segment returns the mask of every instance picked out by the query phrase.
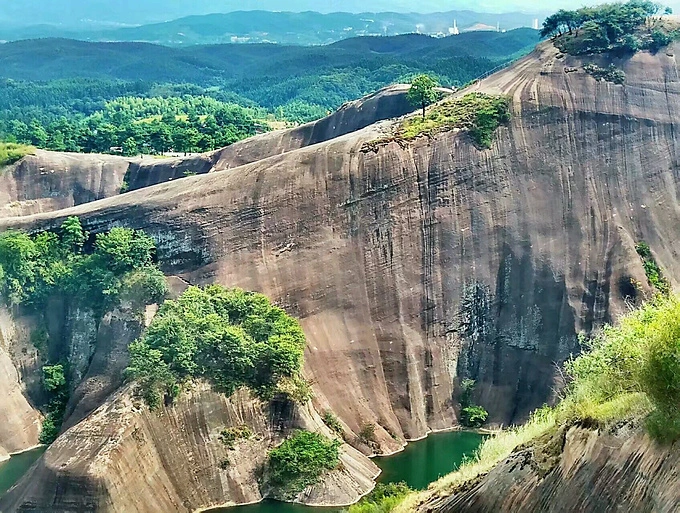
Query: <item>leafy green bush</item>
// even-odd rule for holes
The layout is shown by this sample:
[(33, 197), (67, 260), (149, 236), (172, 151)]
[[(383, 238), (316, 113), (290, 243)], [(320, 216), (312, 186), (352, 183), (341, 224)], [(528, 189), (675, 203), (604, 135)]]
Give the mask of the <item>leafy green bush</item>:
[(87, 238), (78, 218), (72, 217), (63, 222), (59, 233), (43, 232), (33, 235), (15, 231), (0, 233), (0, 293), (8, 304), (27, 304), (40, 310), (52, 295), (64, 297), (84, 308), (90, 308), (99, 316), (115, 307), (119, 302), (121, 293), (134, 286), (141, 287), (146, 293), (143, 299), (153, 303), (165, 295), (166, 288), (160, 273), (153, 263), (154, 242), (142, 232), (124, 228), (113, 228), (109, 233), (97, 234), (92, 252), (84, 252), (84, 243)]
[(228, 289), (215, 285), (204, 288), (190, 287), (176, 300), (165, 301), (144, 335), (129, 347), (131, 359), (128, 374), (139, 382), (143, 394), (150, 406), (159, 405), (162, 397), (169, 401), (177, 396), (185, 384), (196, 378), (206, 379), (217, 390), (229, 395), (241, 387), (248, 387), (266, 401), (281, 392), (304, 400), (308, 399), (309, 388), (300, 376), (305, 344), (305, 336), (298, 322), (268, 300), (264, 295), (237, 289)]
[(47, 365), (43, 367), (43, 385), (46, 391), (53, 392), (62, 388), (66, 385), (66, 379), (63, 365), (59, 364), (50, 366)]
[(361, 426), (358, 436), (359, 441), (365, 444), (370, 444), (376, 442), (375, 428), (376, 428), (375, 424), (371, 423), (366, 423)]
[(483, 407), (476, 405), (473, 405), (462, 408), (461, 413), (460, 421), (463, 426), (475, 428), (481, 427), (486, 421), (488, 417), (488, 412)]
[(306, 487), (317, 483), (323, 474), (336, 468), (339, 463), (339, 454), (338, 449), (341, 444), (339, 440), (330, 440), (317, 433), (299, 430), (275, 449), (271, 450), (268, 457), (268, 474), (270, 482), (286, 496), (296, 495)]
[(27, 155), (34, 153), (36, 149), (35, 147), (23, 144), (0, 142), (0, 167), (13, 164), (15, 163)]
[(325, 410), (322, 415), (322, 419), (325, 424), (334, 432), (340, 436), (343, 432), (342, 425), (336, 415), (330, 410)]
[(476, 384), (474, 380), (470, 379), (462, 379), (461, 386), (462, 391), (460, 401), (461, 408), (460, 419), (460, 424), (466, 427), (477, 428), (481, 427), (486, 421), (488, 417), (488, 412), (482, 407), (473, 403), (472, 400), (472, 395)]
[(390, 513), (402, 499), (412, 491), (403, 481), (399, 483), (378, 483), (372, 492), (363, 498), (356, 504), (349, 507), (348, 513)]

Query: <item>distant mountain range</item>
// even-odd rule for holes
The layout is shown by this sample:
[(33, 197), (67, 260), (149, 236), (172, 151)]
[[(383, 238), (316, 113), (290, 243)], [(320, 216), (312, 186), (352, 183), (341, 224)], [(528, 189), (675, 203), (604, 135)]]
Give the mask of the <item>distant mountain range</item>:
[(138, 41), (174, 46), (185, 46), (198, 44), (245, 43), (269, 42), (273, 43), (307, 45), (327, 44), (347, 38), (370, 35), (395, 35), (409, 33), (420, 33), (432, 35), (449, 35), (456, 31), (494, 29), (508, 30), (521, 27), (532, 27), (535, 16), (519, 13), (492, 14), (469, 11), (455, 11), (427, 14), (383, 12), (354, 14), (345, 12), (328, 14), (313, 12), (236, 11), (231, 13), (190, 16), (167, 22), (130, 27), (103, 28), (99, 25), (83, 23), (79, 29), (47, 24), (24, 27), (0, 27), (0, 40), (9, 41), (49, 37), (58, 37), (91, 41)]
[(209, 0), (138, 0), (132, 1), (106, 0), (5, 0), (0, 3), (0, 22), (5, 25), (24, 26), (39, 24), (54, 24), (69, 28), (79, 27), (86, 23), (95, 23), (101, 26), (115, 24), (140, 25), (171, 20), (186, 16), (216, 13), (226, 13), (241, 10), (289, 11), (294, 12), (317, 11), (322, 13), (345, 12), (353, 13), (374, 12), (425, 13), (468, 9), (485, 12), (505, 12), (523, 10), (527, 12), (539, 12), (548, 11), (569, 5), (569, 0), (555, 0), (546, 5), (530, 0), (420, 0), (416, 3), (412, 0), (300, 0)]

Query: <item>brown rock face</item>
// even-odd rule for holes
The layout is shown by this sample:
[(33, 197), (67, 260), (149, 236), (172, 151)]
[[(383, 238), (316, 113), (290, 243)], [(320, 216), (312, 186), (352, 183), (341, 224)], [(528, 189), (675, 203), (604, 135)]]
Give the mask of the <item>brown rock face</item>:
[(49, 152), (38, 150), (35, 155), (26, 157), (14, 165), (0, 169), (0, 217), (22, 216), (42, 212), (53, 211), (105, 198), (118, 194), (132, 160), (108, 155), (90, 155)]
[[(267, 134), (223, 151), (209, 174), (168, 181), (125, 194), (63, 210), (0, 221), (0, 227), (54, 227), (67, 215), (79, 215), (89, 231), (101, 231), (118, 224), (145, 230), (157, 240), (162, 266), (192, 283), (216, 283), (262, 291), (300, 319), (308, 339), (305, 373), (314, 383), (316, 410), (331, 408), (356, 435), (365, 423), (374, 423), (383, 452), (402, 445), (390, 436), (413, 438), (456, 424), (457, 381), (467, 377), (477, 380), (476, 401), (489, 409), (493, 423), (521, 422), (531, 409), (551, 400), (558, 381), (554, 365), (578, 350), (577, 332), (591, 330), (624, 310), (624, 299), (649, 292), (630, 288), (631, 278), (647, 283), (633, 244), (645, 239), (668, 277), (678, 276), (679, 165), (675, 124), (680, 114), (680, 80), (675, 59), (662, 52), (656, 55), (641, 53), (620, 64), (628, 76), (625, 87), (596, 81), (584, 73), (565, 73), (564, 68), (579, 66), (578, 61), (556, 59), (556, 51), (544, 46), (525, 59), (476, 86), (479, 90), (510, 95), (515, 113), (509, 126), (500, 129), (490, 150), (478, 150), (463, 132), (451, 132), (403, 146), (392, 143), (376, 152), (361, 152), (363, 144), (382, 135), (391, 126), (388, 121), (309, 146), (292, 142), (293, 133)], [(13, 505), (45, 505), (28, 486), (9, 496)], [(61, 456), (78, 453), (79, 437), (65, 437), (83, 423), (79, 423), (57, 442)], [(56, 447), (47, 452), (42, 465), (50, 468), (56, 460)], [(92, 474), (74, 470), (70, 480), (86, 479)], [(158, 164), (157, 176), (170, 177), (171, 171)], [(64, 491), (64, 500), (78, 502), (77, 494)], [(101, 485), (100, 497), (109, 493), (110, 484)], [(84, 450), (85, 466), (93, 458)]]
[(680, 510), (680, 493), (677, 476), (680, 471), (680, 453), (677, 446), (664, 448), (653, 442), (639, 430), (624, 429), (617, 433), (603, 433), (581, 428), (572, 428), (566, 434), (562, 451), (557, 460), (557, 466), (546, 474), (539, 469), (534, 461), (531, 448), (517, 452), (495, 468), (470, 490), (423, 505), (417, 510), (430, 513), (486, 513), (490, 512), (563, 513), (598, 512), (649, 513), (672, 513)]

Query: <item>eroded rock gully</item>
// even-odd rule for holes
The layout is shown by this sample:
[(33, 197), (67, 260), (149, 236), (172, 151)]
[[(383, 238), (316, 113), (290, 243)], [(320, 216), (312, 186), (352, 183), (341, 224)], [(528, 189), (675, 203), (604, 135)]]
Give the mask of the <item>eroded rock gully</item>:
[[(457, 382), (468, 377), (478, 381), (474, 399), (490, 411), (492, 423), (521, 422), (533, 407), (549, 402), (560, 383), (556, 365), (578, 350), (577, 333), (593, 329), (624, 311), (631, 278), (644, 285), (631, 292), (639, 297), (650, 292), (633, 244), (645, 239), (674, 285), (679, 274), (678, 239), (680, 169), (676, 123), (680, 116), (680, 77), (673, 52), (641, 53), (618, 65), (627, 73), (625, 87), (596, 81), (583, 72), (565, 73), (563, 68), (581, 65), (571, 58), (557, 59), (555, 50), (544, 45), (512, 67), (481, 82), (475, 90), (511, 95), (514, 115), (509, 125), (498, 130), (492, 149), (480, 151), (459, 131), (403, 145), (392, 143), (375, 152), (361, 153), (362, 145), (391, 129), (386, 121), (313, 145), (281, 143), (292, 133), (266, 134), (223, 151), (223, 159), (210, 154), (208, 174), (167, 181), (174, 171), (155, 164), (162, 183), (71, 208), (0, 220), (0, 228), (52, 228), (69, 215), (79, 215), (88, 229), (96, 232), (118, 224), (145, 230), (156, 239), (163, 269), (191, 283), (216, 283), (262, 291), (301, 320), (308, 339), (305, 374), (314, 384), (316, 412), (331, 408), (355, 435), (365, 423), (374, 423), (382, 451), (398, 450), (402, 441), (456, 424)], [(208, 451), (213, 415), (226, 419), (232, 408), (246, 408), (205, 392), (158, 419), (133, 410), (120, 391), (105, 400), (99, 396), (85, 411), (93, 412), (63, 434), (28, 477), (0, 503), (0, 507), (38, 511), (49, 502), (59, 512), (75, 506), (106, 511), (153, 511), (142, 502), (187, 510), (206, 504), (253, 499), (253, 484), (226, 486), (214, 467), (215, 454)], [(175, 456), (166, 455), (158, 433), (179, 428), (187, 411), (193, 412), (182, 450), (192, 455), (194, 478), (175, 478)], [(122, 411), (146, 433), (143, 441), (101, 428)], [(338, 502), (364, 488), (357, 484), (337, 486), (332, 495)], [(107, 456), (108, 470), (96, 475), (101, 447), (118, 447)], [(142, 475), (149, 475), (154, 487), (139, 489)], [(370, 464), (357, 453), (356, 462), (370, 470)], [(37, 475), (48, 484), (36, 490)], [(251, 151), (267, 157), (254, 161)]]

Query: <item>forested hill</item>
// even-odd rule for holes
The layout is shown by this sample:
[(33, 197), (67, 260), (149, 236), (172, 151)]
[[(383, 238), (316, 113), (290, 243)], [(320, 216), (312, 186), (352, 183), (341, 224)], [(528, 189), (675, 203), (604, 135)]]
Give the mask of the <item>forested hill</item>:
[(505, 33), (476, 32), (439, 39), (418, 35), (348, 39), (331, 45), (310, 47), (269, 45), (265, 44), (243, 45), (234, 44), (173, 48), (143, 43), (93, 43), (61, 39), (28, 40), (0, 45), (0, 78), (27, 81), (45, 81), (84, 78), (102, 80), (186, 83), (229, 91), (269, 108), (297, 100), (333, 108), (345, 101), (358, 98), (387, 84), (406, 79), (416, 73), (427, 72), (437, 76), (445, 86), (462, 84), (532, 48), (538, 41), (537, 31), (529, 29), (519, 29)]
[(258, 81), (265, 77), (307, 74), (311, 71), (340, 67), (363, 67), (371, 69), (388, 65), (401, 66), (402, 71), (427, 69), (456, 80), (472, 71), (481, 70), (491, 61), (506, 59), (538, 42), (538, 32), (531, 29), (518, 29), (504, 33), (474, 32), (440, 39), (414, 34), (391, 37), (369, 37), (349, 39), (325, 46), (306, 47), (265, 44), (242, 45), (230, 44), (173, 48), (139, 42), (98, 43), (64, 39), (38, 39), (21, 41), (0, 45), (0, 77), (22, 80), (51, 80), (77, 77), (184, 82), (203, 84), (235, 77), (248, 77)]

